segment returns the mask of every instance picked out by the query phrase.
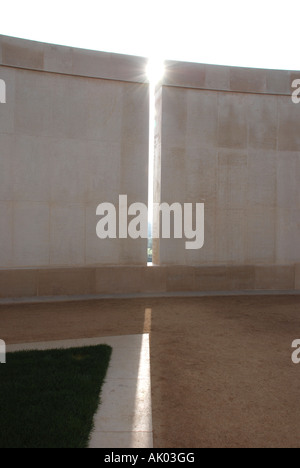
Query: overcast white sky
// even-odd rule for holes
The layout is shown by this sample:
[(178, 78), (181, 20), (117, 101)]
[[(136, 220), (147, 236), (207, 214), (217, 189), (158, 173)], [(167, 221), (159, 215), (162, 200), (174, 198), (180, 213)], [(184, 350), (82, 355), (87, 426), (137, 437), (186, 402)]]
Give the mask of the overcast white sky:
[(65, 0), (6, 0), (1, 2), (0, 13), (1, 20), (0, 33), (17, 37), (58, 44), (105, 51), (145, 56), (159, 55), (165, 59), (169, 59), (227, 65), (300, 70), (299, 42), (300, 38), (299, 9), (299, 0), (252, 0), (247, 2), (243, 0), (107, 0), (86, 0), (82, 2)]

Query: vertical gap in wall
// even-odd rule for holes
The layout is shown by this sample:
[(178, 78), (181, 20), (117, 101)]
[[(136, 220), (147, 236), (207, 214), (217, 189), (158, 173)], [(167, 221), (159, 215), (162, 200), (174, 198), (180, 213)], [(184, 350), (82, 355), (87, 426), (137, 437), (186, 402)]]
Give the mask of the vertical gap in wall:
[(147, 253), (148, 257), (147, 261), (148, 266), (152, 266), (153, 256), (153, 212), (154, 190), (154, 159), (155, 137), (155, 83), (150, 80), (149, 87), (149, 150), (148, 173), (148, 238)]
[(153, 208), (161, 202), (161, 138), (162, 116), (162, 88), (165, 69), (164, 60), (157, 57), (149, 60), (147, 71), (149, 82), (149, 156), (148, 179), (148, 260), (148, 266), (160, 264), (159, 225), (159, 212)]
[[(154, 110), (155, 114), (154, 137), (153, 175), (153, 195), (154, 207), (160, 206), (161, 202), (161, 190), (162, 154), (161, 142), (162, 136), (162, 93), (163, 91), (162, 80), (156, 84), (154, 91)], [(161, 261), (160, 254), (160, 214), (159, 210), (155, 209), (153, 211), (153, 228), (152, 251), (152, 261), (153, 265), (160, 265)]]

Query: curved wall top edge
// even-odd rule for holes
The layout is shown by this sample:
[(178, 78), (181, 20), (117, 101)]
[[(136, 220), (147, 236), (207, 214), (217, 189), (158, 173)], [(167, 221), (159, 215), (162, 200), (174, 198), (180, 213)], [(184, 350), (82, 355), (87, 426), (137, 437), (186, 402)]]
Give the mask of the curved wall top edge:
[(279, 70), (248, 68), (229, 66), (212, 65), (184, 62), (166, 61), (166, 67), (167, 71), (164, 81), (164, 85), (198, 89), (246, 93), (281, 95), (292, 95), (292, 84), (295, 79), (300, 79), (300, 71)]
[[(147, 58), (113, 53), (94, 51), (32, 41), (0, 35), (0, 65), (5, 66), (56, 73), (88, 77), (140, 83), (147, 83), (146, 70)], [(296, 78), (300, 79), (300, 71), (277, 70), (245, 68), (172, 61), (166, 61), (166, 72), (163, 84), (167, 86), (175, 86), (188, 88), (247, 93), (287, 95), (291, 95), (292, 91), (291, 85)]]
[(147, 59), (140, 57), (81, 49), (32, 41), (0, 35), (0, 65), (18, 68), (62, 74), (95, 78), (142, 83), (147, 83), (146, 72)]

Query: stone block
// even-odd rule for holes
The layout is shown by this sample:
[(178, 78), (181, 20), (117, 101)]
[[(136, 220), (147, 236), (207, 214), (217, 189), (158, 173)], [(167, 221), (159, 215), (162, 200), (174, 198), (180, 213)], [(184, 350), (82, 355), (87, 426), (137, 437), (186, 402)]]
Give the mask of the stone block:
[(65, 139), (54, 139), (52, 149), (53, 154), (51, 162), (50, 172), (51, 194), (51, 202), (58, 203), (56, 202), (83, 203), (87, 198), (87, 167), (86, 158), (87, 144), (85, 140)]
[(247, 153), (243, 151), (236, 151), (220, 150), (218, 156), (218, 180), (217, 203), (219, 208), (236, 209), (241, 209), (245, 207), (247, 199), (247, 159), (248, 161)]
[(13, 216), (14, 229), (13, 238), (13, 265), (16, 267), (27, 267), (44, 266), (49, 265), (50, 244), (49, 239), (50, 211), (49, 204), (45, 203), (29, 202), (15, 202)]
[(161, 192), (161, 200), (164, 202), (170, 203), (178, 202), (184, 199), (186, 194), (186, 177), (188, 177), (188, 173), (186, 169), (186, 163), (188, 162), (184, 148), (170, 146), (165, 148), (162, 155), (162, 160), (161, 175), (162, 179)]
[(87, 148), (85, 160), (88, 175), (87, 180), (87, 202), (98, 204), (105, 202), (109, 202), (117, 205), (119, 201), (119, 196), (121, 193), (120, 185), (121, 187), (121, 146), (120, 142), (110, 142), (89, 140), (87, 143)]
[(14, 153), (14, 149), (15, 141), (14, 136), (0, 133), (0, 146), (1, 150), (0, 157), (0, 201), (9, 201), (13, 199), (13, 187), (12, 168), (12, 164)]
[(277, 146), (277, 98), (273, 96), (255, 95), (247, 95), (248, 119), (248, 144), (249, 148), (264, 150), (276, 150)]
[(23, 70), (18, 70), (16, 73), (16, 92), (14, 112), (15, 121), (14, 128), (16, 133), (43, 136), (47, 136), (51, 133), (52, 123), (52, 93), (53, 89), (52, 86), (53, 78), (48, 75), (33, 71)]
[(291, 96), (282, 97), (284, 96), (278, 98), (278, 103), (279, 107), (278, 109), (279, 115), (278, 138), (278, 149), (281, 151), (300, 151), (300, 104), (296, 104), (292, 102)]
[[(83, 140), (88, 138), (88, 128), (90, 116), (91, 116), (89, 107), (90, 103), (90, 91), (96, 87), (88, 80), (81, 77), (69, 76), (61, 76), (51, 75), (51, 84), (53, 88), (53, 93), (51, 101), (51, 121), (48, 132), (52, 135), (59, 138)], [(106, 111), (102, 109), (104, 114)]]
[(149, 266), (151, 267), (144, 267), (141, 271), (141, 291), (145, 293), (160, 292), (166, 292), (167, 267)]
[(0, 298), (7, 298), (32, 297), (37, 296), (37, 270), (0, 270)]
[(72, 72), (81, 76), (88, 76), (114, 80), (133, 82), (145, 82), (146, 78), (145, 73), (147, 62), (147, 58), (112, 53), (108, 53), (95, 51), (76, 49), (72, 48)]
[(209, 266), (205, 267), (195, 267), (195, 291), (227, 291), (229, 284), (228, 278), (227, 271), (226, 267)]
[(247, 180), (247, 204), (249, 208), (259, 207), (276, 208), (277, 171), (277, 153), (272, 151), (259, 151), (249, 150), (248, 155)]
[(300, 237), (300, 225), (299, 221), (300, 217), (300, 209), (277, 209), (277, 225), (276, 230), (277, 242), (276, 259), (277, 263), (283, 265), (299, 263), (300, 261), (300, 245), (299, 241)]
[(143, 272), (143, 268), (137, 267), (127, 267), (104, 267), (96, 269), (96, 294), (123, 294), (138, 293), (142, 291), (141, 286)]
[(58, 73), (62, 73), (73, 74), (73, 53), (74, 49), (70, 47), (65, 47), (49, 44), (44, 47), (44, 67), (45, 71), (49, 71)]
[(60, 269), (51, 269), (39, 270), (38, 275), (38, 296), (59, 296), (95, 294), (95, 270), (91, 268), (62, 268)]
[(282, 209), (284, 208), (288, 210), (300, 208), (300, 191), (299, 187), (300, 173), (300, 153), (292, 152), (279, 152), (277, 158), (277, 206)]
[(122, 144), (131, 143), (147, 144), (149, 136), (149, 89), (147, 85), (141, 86), (140, 84), (132, 83), (124, 83), (122, 91), (122, 125), (120, 138), (122, 138)]
[(296, 290), (300, 290), (300, 264), (296, 264), (295, 267), (295, 288)]
[(247, 211), (246, 245), (246, 263), (252, 265), (263, 263), (267, 263), (274, 264), (276, 261), (276, 209), (267, 207), (263, 208), (249, 208)]
[(236, 264), (240, 265), (245, 263), (246, 249), (245, 235), (246, 233), (246, 214), (244, 209), (238, 210), (223, 209), (216, 212), (216, 263), (229, 265)]
[(173, 233), (171, 230), (171, 239), (165, 239), (161, 238), (159, 241), (160, 251), (160, 265), (164, 266), (169, 265), (186, 265), (186, 252), (185, 248), (184, 239), (173, 239)]
[(1, 40), (2, 56), (2, 60), (3, 64), (16, 67), (37, 69), (42, 70), (44, 65), (44, 57), (43, 44), (31, 41), (24, 41), (19, 39), (11, 38), (4, 38)]
[(228, 279), (228, 289), (235, 291), (246, 291), (254, 289), (255, 277), (255, 268), (249, 264), (244, 266), (230, 266), (227, 271)]
[(186, 131), (187, 145), (193, 148), (204, 147), (217, 147), (218, 115), (218, 95), (214, 92), (195, 90), (187, 90), (187, 124)]
[(104, 80), (89, 80), (86, 92), (86, 104), (88, 107), (86, 127), (86, 134), (89, 139), (93, 140), (97, 140), (98, 143), (110, 143), (114, 144), (119, 143), (121, 146), (121, 141), (118, 142), (115, 137), (117, 135), (121, 135), (122, 131), (123, 118), (123, 100), (124, 86), (129, 89), (130, 85), (112, 81)]
[(247, 92), (258, 93), (264, 93), (266, 90), (266, 70), (248, 68), (230, 67), (230, 89), (233, 91), (237, 91), (247, 93)]
[(167, 61), (165, 65), (167, 70), (164, 79), (164, 84), (167, 85), (178, 86), (188, 88), (202, 88), (205, 86), (206, 70), (206, 65), (197, 63), (183, 62)]
[(181, 266), (175, 265), (177, 266), (169, 266), (166, 271), (167, 277), (167, 282), (166, 284), (168, 293), (169, 292), (191, 291), (195, 291), (195, 271), (193, 267), (186, 266)]
[(266, 265), (264, 266), (255, 266), (255, 289), (266, 290), (293, 290), (295, 286), (295, 266)]
[(119, 250), (119, 264), (125, 266), (147, 266), (147, 243), (148, 243), (147, 239), (132, 239), (129, 237), (126, 239), (121, 239)]
[(4, 268), (8, 267), (12, 265), (13, 245), (13, 206), (12, 202), (0, 202), (0, 247), (0, 268)]
[(186, 142), (187, 118), (187, 93), (185, 89), (177, 88), (168, 88), (164, 87), (162, 91), (162, 151), (163, 151), (170, 146), (178, 148), (185, 148)]
[(242, 94), (225, 93), (219, 95), (219, 113), (218, 136), (218, 146), (222, 148), (231, 148), (242, 149), (247, 148), (247, 115), (246, 96)]
[(225, 66), (207, 65), (206, 66), (205, 86), (207, 89), (222, 90), (230, 90), (230, 68)]
[(48, 202), (50, 197), (50, 180), (49, 175), (52, 162), (52, 142), (50, 138), (44, 137), (25, 135), (17, 135), (15, 138), (15, 152), (12, 165), (13, 171), (13, 199), (16, 201), (25, 201)]
[[(185, 170), (185, 193), (182, 192), (183, 184), (177, 185), (177, 189), (180, 193), (179, 198), (182, 202), (199, 203), (203, 202), (208, 206), (215, 205), (217, 196), (218, 172), (218, 151), (214, 148), (204, 148), (199, 145), (197, 148), (187, 148), (185, 156), (184, 166), (182, 165)], [(181, 183), (183, 178), (182, 171), (180, 171)], [(168, 189), (172, 187), (170, 182)], [(174, 194), (174, 200), (176, 199)]]
[(84, 205), (79, 205), (55, 204), (51, 206), (50, 217), (50, 265), (61, 265), (70, 266), (83, 265), (85, 262), (85, 209)]

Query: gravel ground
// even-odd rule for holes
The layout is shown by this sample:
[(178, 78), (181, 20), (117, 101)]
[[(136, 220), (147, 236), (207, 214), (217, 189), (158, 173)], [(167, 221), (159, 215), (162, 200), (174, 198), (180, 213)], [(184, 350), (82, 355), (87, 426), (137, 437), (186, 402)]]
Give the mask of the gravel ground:
[(123, 299), (45, 304), (33, 304), (0, 306), (0, 338), (5, 340), (7, 344), (27, 342), (96, 337), (141, 333), (151, 333), (151, 364), (154, 446), (158, 448), (227, 447), (300, 447), (300, 367), (291, 362), (291, 342), (300, 338), (300, 296), (243, 296), (236, 297), (168, 298), (152, 299)]

